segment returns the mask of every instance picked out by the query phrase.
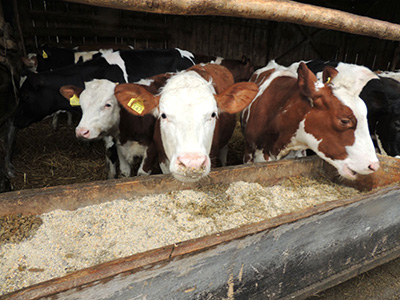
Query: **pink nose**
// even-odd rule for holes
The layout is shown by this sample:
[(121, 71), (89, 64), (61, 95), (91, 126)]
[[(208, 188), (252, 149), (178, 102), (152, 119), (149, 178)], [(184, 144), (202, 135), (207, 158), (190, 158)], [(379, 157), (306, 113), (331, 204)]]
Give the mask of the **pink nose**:
[(208, 161), (206, 156), (193, 153), (190, 153), (179, 156), (177, 159), (178, 164), (187, 168), (196, 169), (200, 169), (207, 166)]
[(369, 169), (373, 171), (377, 171), (379, 168), (379, 162), (377, 161), (372, 163), (368, 166)]
[(82, 127), (77, 127), (76, 130), (76, 137), (81, 138), (89, 138), (90, 134), (90, 133), (89, 129)]

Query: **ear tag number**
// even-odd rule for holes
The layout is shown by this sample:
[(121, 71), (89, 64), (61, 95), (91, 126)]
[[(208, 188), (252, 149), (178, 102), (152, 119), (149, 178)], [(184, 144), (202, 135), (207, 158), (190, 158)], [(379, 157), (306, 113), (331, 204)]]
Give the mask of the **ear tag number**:
[(42, 51), (42, 55), (43, 59), (47, 59), (48, 57), (47, 53), (43, 50)]
[(331, 77), (328, 77), (326, 81), (326, 84), (330, 84), (331, 80)]
[(80, 106), (80, 103), (79, 98), (75, 93), (70, 99), (70, 105), (73, 106)]
[(142, 113), (144, 109), (144, 105), (142, 100), (139, 98), (131, 98), (127, 105), (133, 110), (139, 114), (141, 114)]

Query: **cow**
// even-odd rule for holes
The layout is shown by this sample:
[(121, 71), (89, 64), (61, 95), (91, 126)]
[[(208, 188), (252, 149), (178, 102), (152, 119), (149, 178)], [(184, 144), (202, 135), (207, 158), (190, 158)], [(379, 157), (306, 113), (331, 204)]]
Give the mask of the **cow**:
[(235, 82), (248, 81), (255, 70), (253, 65), (247, 57), (243, 56), (242, 60), (228, 59), (222, 57), (216, 56), (209, 56), (194, 54), (196, 63), (212, 63), (219, 64), (226, 67), (232, 74)]
[(129, 113), (142, 116), (152, 114), (157, 118), (154, 133), (154, 139), (157, 149), (160, 167), (163, 173), (171, 173), (178, 180), (185, 182), (192, 182), (197, 181), (209, 174), (213, 160), (227, 154), (220, 150), (225, 148), (233, 132), (235, 125), (235, 119), (227, 118), (230, 114), (234, 114), (240, 111), (249, 104), (258, 91), (256, 84), (249, 82), (234, 83), (233, 77), (229, 70), (219, 64), (198, 64), (184, 71), (178, 72), (169, 78), (158, 94), (151, 93), (139, 84), (120, 84), (115, 87), (115, 95), (118, 101)]
[(278, 160), (284, 158), (293, 151), (310, 149), (323, 159), (335, 167), (342, 177), (352, 180), (356, 178), (358, 174), (369, 174), (379, 169), (379, 163), (369, 134), (366, 116), (367, 111), (365, 104), (356, 94), (346, 89), (340, 81), (335, 80), (339, 73), (335, 68), (328, 66), (323, 69), (323, 81), (319, 81), (303, 61), (288, 67), (281, 66), (272, 60), (267, 66), (256, 71), (250, 80), (258, 85), (259, 92), (250, 105), (244, 109), (241, 116), (242, 128), (245, 138), (245, 144), (244, 163)]
[(400, 70), (395, 70), (397, 71), (386, 71), (374, 72), (380, 77), (391, 78), (395, 80), (400, 82)]
[(380, 153), (392, 156), (396, 156), (400, 155), (400, 82), (393, 79), (379, 76), (366, 67), (353, 64), (338, 62), (309, 61), (307, 64), (312, 71), (320, 77), (324, 66), (329, 65), (335, 67), (339, 72), (340, 77), (342, 77), (342, 82), (347, 82), (347, 88), (352, 90), (359, 95), (366, 104), (368, 112), (368, 117), (369, 130), (376, 147)]
[[(28, 69), (22, 73), (20, 81), (21, 86), (26, 79), (28, 74), (33, 72), (34, 73), (56, 70), (65, 67), (78, 63), (84, 62), (100, 56), (108, 52), (113, 52), (113, 49), (103, 49), (87, 51), (80, 51), (75, 49), (55, 47), (44, 45), (38, 49), (39, 54), (33, 53), (29, 53), (26, 57), (22, 57), (21, 60)], [(65, 110), (61, 110), (56, 112), (52, 115), (53, 119), (52, 124), (53, 129), (57, 128), (59, 113), (66, 113), (68, 118), (68, 125), (72, 125), (72, 113)]]
[(187, 51), (178, 49), (155, 50), (128, 50), (104, 53), (101, 57), (90, 60), (83, 63), (70, 66), (52, 71), (30, 74), (20, 88), (20, 100), (15, 119), (15, 123), (18, 128), (23, 128), (28, 126), (34, 122), (38, 122), (60, 110), (73, 111), (75, 104), (68, 101), (58, 92), (62, 85), (73, 85), (82, 88), (84, 87), (84, 82), (94, 79), (107, 79), (114, 82), (124, 83), (129, 82), (135, 82), (143, 78), (147, 78), (157, 74), (168, 72), (173, 72), (186, 69), (194, 64), (193, 57), (191, 53)]
[(41, 72), (50, 71), (62, 68), (71, 65), (87, 61), (97, 57), (100, 57), (103, 52), (112, 52), (112, 49), (103, 49), (88, 51), (80, 51), (76, 49), (47, 46), (49, 45), (44, 45), (38, 48), (38, 53), (29, 53), (26, 57), (22, 57), (21, 59), (23, 63), (30, 71), (35, 72)]
[[(138, 116), (128, 113), (125, 109), (121, 109), (119, 104), (114, 95), (115, 83), (105, 79), (95, 79), (87, 83), (86, 81), (84, 90), (74, 86), (65, 86), (61, 87), (60, 92), (67, 100), (75, 95), (79, 96), (80, 105), (82, 110), (82, 117), (76, 129), (76, 136), (81, 139), (86, 140), (105, 139), (106, 142), (112, 140), (114, 141), (117, 151), (119, 162), (119, 166), (122, 176), (127, 177), (131, 175), (131, 167), (134, 157), (143, 157), (137, 175), (148, 175), (152, 173), (154, 165), (156, 161), (156, 149), (153, 140), (154, 127), (156, 118), (152, 115)], [(154, 76), (149, 79), (142, 80), (137, 83), (141, 85), (150, 92), (157, 93), (172, 73), (165, 73), (163, 74)], [(108, 178), (115, 178), (117, 175), (116, 164), (107, 159), (108, 167)]]

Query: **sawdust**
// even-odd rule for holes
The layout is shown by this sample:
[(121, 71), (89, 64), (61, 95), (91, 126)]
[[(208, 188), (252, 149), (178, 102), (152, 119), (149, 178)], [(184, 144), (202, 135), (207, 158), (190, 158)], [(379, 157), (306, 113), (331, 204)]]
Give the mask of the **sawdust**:
[(172, 191), (167, 193), (129, 199), (116, 200), (71, 211), (56, 210), (39, 216), (43, 223), (32, 236), (18, 243), (8, 240), (0, 246), (0, 294), (8, 293), (37, 283), (62, 276), (74, 271), (108, 261), (142, 252), (219, 232), (275, 217), (281, 214), (303, 209), (320, 203), (354, 196), (361, 193), (354, 189), (334, 184), (324, 179), (315, 180), (304, 177), (287, 179), (278, 185), (266, 187), (258, 183), (236, 182), (229, 185), (215, 185), (211, 187), (203, 187), (193, 190)]

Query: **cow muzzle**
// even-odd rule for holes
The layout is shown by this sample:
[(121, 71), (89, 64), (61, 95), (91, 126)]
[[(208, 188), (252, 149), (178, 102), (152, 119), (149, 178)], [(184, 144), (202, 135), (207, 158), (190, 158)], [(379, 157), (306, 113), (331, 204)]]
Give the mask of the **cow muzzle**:
[(348, 164), (344, 164), (342, 168), (338, 170), (340, 175), (347, 179), (354, 180), (356, 179), (358, 174), (367, 175), (372, 173), (378, 170), (379, 168), (379, 161), (374, 161), (369, 163), (367, 167), (362, 169), (358, 169), (354, 170), (355, 169), (350, 168)]
[(191, 182), (196, 181), (205, 176), (209, 173), (210, 169), (210, 160), (208, 156), (203, 154), (197, 153), (185, 153), (185, 154), (178, 156), (175, 161), (174, 166), (172, 166), (171, 171), (173, 173), (174, 177), (181, 181), (186, 182)]

